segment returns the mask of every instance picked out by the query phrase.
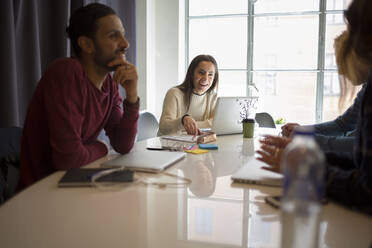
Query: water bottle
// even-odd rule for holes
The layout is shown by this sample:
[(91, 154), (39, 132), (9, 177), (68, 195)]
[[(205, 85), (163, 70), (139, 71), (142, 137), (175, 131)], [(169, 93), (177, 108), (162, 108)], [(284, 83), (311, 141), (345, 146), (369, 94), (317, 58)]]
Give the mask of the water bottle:
[(281, 247), (285, 248), (294, 247), (319, 247), (319, 228), (320, 224), (321, 202), (323, 195), (325, 170), (324, 155), (314, 140), (314, 135), (313, 130), (301, 127), (295, 131), (295, 135), (293, 141), (288, 145), (284, 151), (281, 163), (281, 169), (284, 176), (283, 193), (281, 204), (282, 232), (281, 239)]

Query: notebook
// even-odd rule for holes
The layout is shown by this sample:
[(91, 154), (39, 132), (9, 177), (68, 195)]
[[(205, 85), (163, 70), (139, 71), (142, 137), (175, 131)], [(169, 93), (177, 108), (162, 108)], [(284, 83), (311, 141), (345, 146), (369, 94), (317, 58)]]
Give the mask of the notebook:
[(154, 172), (161, 172), (185, 157), (187, 155), (183, 152), (158, 151), (148, 150), (144, 150), (140, 151), (133, 151), (127, 154), (118, 157), (112, 160), (106, 162), (102, 164), (102, 167), (124, 167), (128, 169), (139, 171)]
[(211, 129), (214, 132), (218, 135), (242, 133), (242, 127), (240, 114), (241, 110), (240, 102), (252, 100), (256, 101), (259, 99), (256, 97), (219, 97), (216, 103), (215, 112)]
[(186, 135), (186, 134), (184, 135), (169, 135), (161, 136), (162, 139), (164, 139), (176, 141), (192, 143), (196, 143), (199, 136), (190, 135)]
[(241, 183), (255, 184), (262, 185), (279, 187), (283, 185), (282, 184), (283, 176), (280, 174), (265, 170), (260, 167), (264, 166), (268, 166), (260, 161), (252, 157), (252, 158), (247, 164), (242, 167), (231, 176), (232, 182)]

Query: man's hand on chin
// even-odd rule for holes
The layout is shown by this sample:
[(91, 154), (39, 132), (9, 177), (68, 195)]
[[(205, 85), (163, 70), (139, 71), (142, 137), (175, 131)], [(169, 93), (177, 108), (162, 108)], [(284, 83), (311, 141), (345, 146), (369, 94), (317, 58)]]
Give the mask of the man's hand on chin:
[(135, 66), (127, 61), (126, 62), (125, 56), (121, 56), (121, 57), (116, 59), (112, 61), (107, 65), (110, 67), (116, 67), (116, 69), (114, 73), (113, 79), (118, 83), (125, 89), (126, 93), (126, 98), (128, 102), (132, 103), (136, 103), (138, 99), (138, 93), (137, 89), (138, 79), (138, 74)]

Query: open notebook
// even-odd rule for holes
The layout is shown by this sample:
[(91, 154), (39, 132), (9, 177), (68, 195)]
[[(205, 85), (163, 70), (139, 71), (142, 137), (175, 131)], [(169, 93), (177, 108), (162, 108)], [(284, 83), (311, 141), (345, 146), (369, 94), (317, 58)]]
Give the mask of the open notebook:
[(124, 167), (128, 169), (141, 171), (154, 172), (160, 172), (166, 169), (178, 161), (184, 158), (187, 155), (183, 152), (156, 151), (144, 150), (142, 151), (133, 151), (127, 154), (118, 157), (112, 160), (106, 162), (102, 164), (102, 167)]
[(280, 187), (282, 184), (283, 176), (280, 174), (265, 170), (260, 167), (264, 166), (268, 166), (267, 165), (253, 157), (247, 164), (242, 167), (231, 176), (232, 182), (241, 183), (256, 184), (260, 185), (273, 186)]

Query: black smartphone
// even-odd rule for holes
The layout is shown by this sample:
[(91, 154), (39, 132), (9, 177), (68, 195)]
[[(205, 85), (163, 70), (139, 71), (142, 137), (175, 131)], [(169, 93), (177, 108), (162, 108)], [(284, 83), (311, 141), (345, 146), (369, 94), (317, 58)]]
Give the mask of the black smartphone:
[[(265, 199), (265, 202), (272, 206), (276, 208), (280, 208), (281, 198), (281, 196), (267, 196), (263, 199)], [(328, 202), (327, 198), (323, 198), (321, 202), (322, 202), (323, 205), (327, 204)]]

